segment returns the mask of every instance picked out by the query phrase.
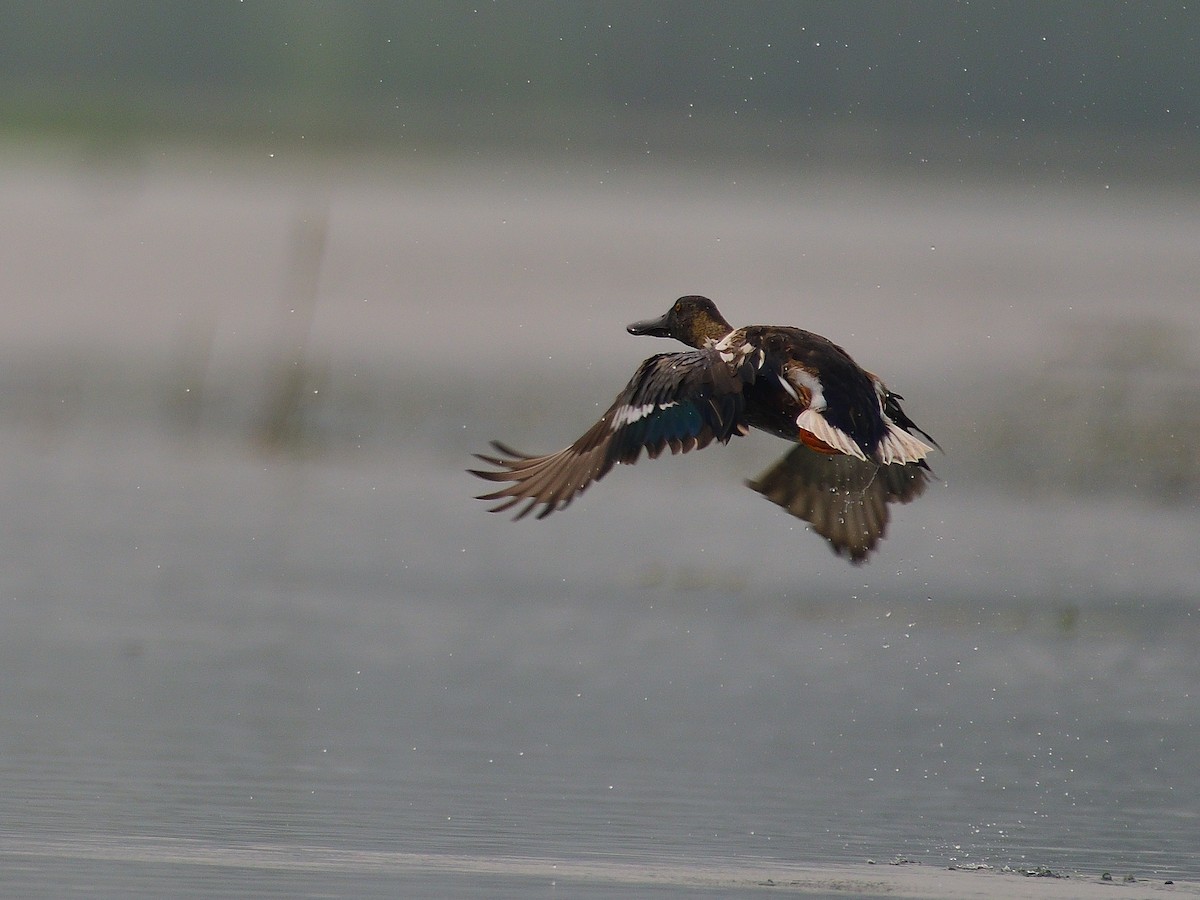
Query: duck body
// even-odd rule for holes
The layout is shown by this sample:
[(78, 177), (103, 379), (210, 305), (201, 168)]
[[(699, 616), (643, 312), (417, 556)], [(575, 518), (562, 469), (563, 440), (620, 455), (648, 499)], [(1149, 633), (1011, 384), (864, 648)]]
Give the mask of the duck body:
[(875, 385), (869, 375), (856, 364), (844, 350), (824, 337), (801, 329), (782, 326), (752, 326), (730, 333), (729, 341), (761, 348), (764, 352), (760, 375), (748, 392), (749, 417), (752, 425), (787, 440), (799, 440), (821, 453), (845, 452), (828, 445), (798, 423), (808, 410), (817, 410), (829, 426), (840, 431), (866, 456), (873, 454), (887, 432)]
[[(750, 486), (793, 514), (808, 521), (839, 552), (860, 563), (875, 546), (886, 530), (888, 503), (909, 501), (923, 492), (929, 469), (924, 459), (933, 448), (913, 432), (933, 441), (902, 412), (898, 397), (833, 342), (817, 334), (789, 326), (730, 327), (709, 298), (691, 295), (680, 298), (663, 317), (627, 326), (631, 334), (674, 338), (694, 349), (653, 356), (644, 361), (601, 419), (571, 446), (548, 456), (529, 456), (493, 441), (500, 456), (478, 455), (494, 470), (471, 470), (481, 478), (507, 485), (480, 498), (500, 501), (494, 512), (528, 501), (515, 517), (522, 518), (541, 504), (540, 519), (563, 507), (618, 463), (633, 464), (644, 450), (652, 459), (668, 448), (675, 453), (701, 448), (758, 429), (800, 445)], [(878, 478), (881, 469), (895, 469)]]

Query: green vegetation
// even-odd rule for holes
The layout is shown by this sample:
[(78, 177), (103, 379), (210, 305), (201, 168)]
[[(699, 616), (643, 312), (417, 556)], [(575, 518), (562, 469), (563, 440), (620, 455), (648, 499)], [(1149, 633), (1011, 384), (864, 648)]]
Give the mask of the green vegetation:
[(515, 147), (535, 145), (553, 153), (596, 149), (650, 152), (747, 150), (785, 158), (862, 154), (882, 158), (928, 153), (1016, 158), (1060, 142), (1065, 149), (1102, 142), (1117, 160), (1153, 159), (1170, 167), (1172, 155), (1193, 155), (1200, 121), (1195, 61), (1200, 50), (1200, 17), (1180, 3), (1023, 2), (992, 4), (957, 2), (671, 2), (449, 2), (229, 0), (108, 0), (104, 2), (0, 2), (0, 131), (15, 134), (63, 132), (115, 139), (159, 134), (273, 141), (290, 146)]

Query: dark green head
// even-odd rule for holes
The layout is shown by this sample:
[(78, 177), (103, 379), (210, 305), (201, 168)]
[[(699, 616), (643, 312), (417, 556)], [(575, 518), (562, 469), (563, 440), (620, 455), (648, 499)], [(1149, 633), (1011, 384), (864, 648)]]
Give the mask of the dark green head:
[(703, 348), (710, 341), (719, 341), (733, 330), (710, 299), (696, 295), (688, 295), (678, 299), (666, 314), (657, 319), (635, 322), (627, 327), (628, 332), (635, 335), (645, 335), (673, 338), (694, 348)]

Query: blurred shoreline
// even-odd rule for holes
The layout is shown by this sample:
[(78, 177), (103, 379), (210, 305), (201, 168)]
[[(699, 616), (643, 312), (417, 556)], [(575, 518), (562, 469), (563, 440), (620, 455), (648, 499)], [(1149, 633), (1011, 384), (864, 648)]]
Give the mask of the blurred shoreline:
[(639, 360), (666, 346), (624, 334), (624, 323), (653, 314), (683, 292), (713, 295), (732, 320), (790, 323), (828, 335), (906, 396), (913, 415), (948, 448), (949, 473), (1022, 491), (1069, 490), (1139, 495), (1155, 502), (1192, 504), (1200, 493), (1200, 405), (1191, 389), (1200, 371), (1200, 266), (1193, 244), (1200, 227), (1200, 194), (1143, 194), (1128, 186), (1044, 194), (983, 184), (924, 185), (766, 170), (542, 170), (523, 159), (445, 168), (399, 163), (301, 165), (235, 156), (163, 155), (139, 171), (9, 154), (0, 177), (7, 199), (0, 213), (0, 240), (7, 249), (0, 320), (0, 406), (7, 422), (47, 430), (135, 420), (286, 443), (305, 450), (394, 446), (397, 438), (462, 452), (477, 447), (476, 432), (525, 436), (535, 444), (564, 442), (615, 394)]

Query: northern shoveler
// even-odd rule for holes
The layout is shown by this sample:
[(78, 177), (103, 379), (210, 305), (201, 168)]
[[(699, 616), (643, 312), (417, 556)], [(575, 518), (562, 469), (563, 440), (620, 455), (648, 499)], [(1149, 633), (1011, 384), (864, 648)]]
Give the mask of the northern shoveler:
[(673, 338), (696, 349), (656, 355), (644, 361), (605, 414), (571, 446), (550, 455), (530, 457), (494, 440), (496, 456), (477, 454), (492, 470), (469, 470), (478, 477), (507, 485), (478, 499), (502, 501), (491, 511), (502, 511), (528, 500), (513, 518), (521, 519), (540, 505), (539, 519), (561, 509), (618, 463), (634, 464), (643, 450), (653, 459), (669, 447), (672, 453), (687, 452), (758, 428), (799, 445), (747, 486), (806, 522), (855, 564), (864, 561), (886, 532), (890, 502), (908, 503), (924, 492), (930, 473), (924, 458), (938, 445), (902, 411), (899, 394), (891, 393), (877, 376), (861, 368), (843, 349), (820, 335), (787, 326), (750, 326), (733, 330), (708, 297), (682, 296), (662, 318), (628, 325), (630, 334)]

